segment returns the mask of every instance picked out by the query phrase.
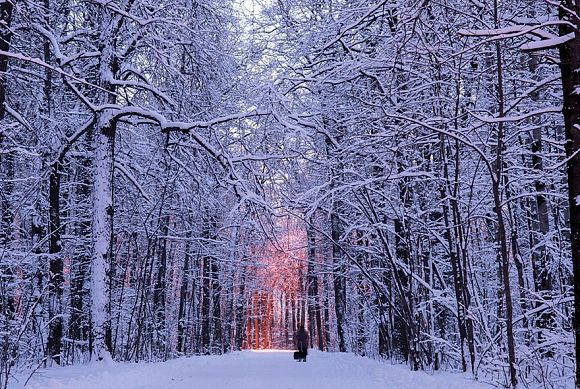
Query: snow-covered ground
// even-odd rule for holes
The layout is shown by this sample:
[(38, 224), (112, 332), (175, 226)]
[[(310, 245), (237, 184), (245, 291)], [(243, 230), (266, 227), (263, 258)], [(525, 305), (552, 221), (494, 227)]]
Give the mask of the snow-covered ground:
[[(206, 356), (182, 358), (162, 363), (114, 363), (104, 366), (96, 364), (61, 368), (53, 368), (37, 371), (25, 387), (29, 389), (206, 389), (299, 389), (466, 389), (490, 389), (488, 385), (468, 379), (459, 374), (439, 373), (431, 375), (421, 372), (411, 372), (406, 367), (355, 356), (351, 354), (311, 352), (306, 363), (293, 361), (290, 351), (269, 350), (236, 352), (220, 356)], [(10, 386), (15, 389), (22, 389), (26, 377), (20, 376), (21, 381)]]

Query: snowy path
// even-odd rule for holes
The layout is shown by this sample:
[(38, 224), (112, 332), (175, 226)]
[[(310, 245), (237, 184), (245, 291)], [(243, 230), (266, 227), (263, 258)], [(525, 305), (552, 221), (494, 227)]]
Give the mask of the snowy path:
[[(121, 363), (98, 367), (94, 365), (60, 368), (51, 368), (37, 372), (25, 388), (32, 389), (215, 389), (312, 389), (490, 389), (490, 386), (467, 379), (458, 374), (442, 373), (430, 375), (420, 372), (411, 372), (404, 366), (396, 366), (348, 354), (312, 352), (307, 363), (294, 362), (289, 351), (243, 351), (220, 356), (213, 356), (182, 358), (162, 363), (140, 364)], [(22, 382), (14, 386), (15, 389), (22, 388)]]

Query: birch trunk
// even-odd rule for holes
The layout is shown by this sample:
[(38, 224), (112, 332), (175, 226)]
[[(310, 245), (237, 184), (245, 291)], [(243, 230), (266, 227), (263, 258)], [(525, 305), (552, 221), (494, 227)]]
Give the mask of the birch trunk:
[(110, 359), (110, 350), (106, 343), (106, 335), (110, 325), (108, 293), (109, 287), (109, 274), (111, 255), (111, 233), (113, 217), (112, 191), (113, 177), (114, 134), (116, 130), (106, 114), (101, 114), (98, 120), (95, 138), (96, 143), (94, 164), (93, 213), (92, 223), (93, 227), (93, 253), (91, 273), (91, 310), (93, 333), (93, 350), (92, 357), (99, 361)]

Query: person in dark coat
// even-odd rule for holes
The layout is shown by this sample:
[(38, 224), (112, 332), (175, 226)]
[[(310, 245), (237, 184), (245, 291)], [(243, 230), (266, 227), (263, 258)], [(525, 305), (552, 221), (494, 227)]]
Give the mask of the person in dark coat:
[(307, 351), (309, 342), (309, 336), (303, 325), (300, 325), (298, 330), (295, 336), (295, 339), (296, 347), (300, 353), (301, 353), (302, 357), (299, 361), (306, 362)]

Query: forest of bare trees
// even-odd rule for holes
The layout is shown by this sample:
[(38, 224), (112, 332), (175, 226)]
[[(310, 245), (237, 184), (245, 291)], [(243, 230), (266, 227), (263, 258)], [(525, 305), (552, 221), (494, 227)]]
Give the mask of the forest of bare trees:
[(291, 348), (298, 324), (306, 323), (312, 347), (325, 351), (346, 352), (407, 364), (411, 370), (458, 370), (501, 387), (580, 388), (580, 369), (575, 368), (580, 345), (580, 273), (580, 0), (171, 0), (0, 0), (0, 388), (9, 388), (15, 371), (102, 361), (160, 361), (187, 355), (209, 355), (250, 348)]

